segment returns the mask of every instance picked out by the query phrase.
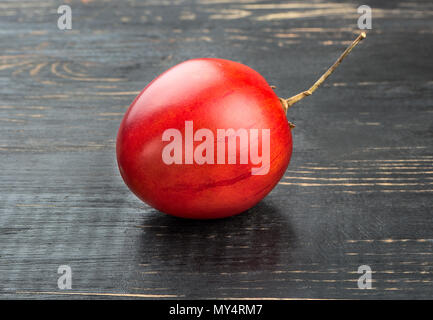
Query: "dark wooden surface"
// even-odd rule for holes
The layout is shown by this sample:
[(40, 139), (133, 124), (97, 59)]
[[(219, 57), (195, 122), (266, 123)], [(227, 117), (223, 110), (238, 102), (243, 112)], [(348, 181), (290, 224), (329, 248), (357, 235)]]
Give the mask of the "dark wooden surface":
[[(358, 2), (222, 0), (203, 1), (64, 1), (72, 7), (73, 28), (70, 32), (57, 30), (57, 8), (62, 1), (43, 0), (39, 1), (0, 1), (0, 298), (165, 298), (433, 298), (433, 124), (433, 6), (431, 1), (389, 1), (369, 4), (373, 7), (373, 30), (321, 89), (289, 111), (288, 118), (296, 124), (292, 162), (280, 184), (256, 207), (236, 217), (217, 221), (188, 221), (164, 215), (142, 203), (127, 189), (119, 175), (115, 159), (115, 137), (122, 116), (137, 93), (158, 74), (184, 60), (196, 57), (218, 57), (243, 62), (262, 74), (281, 96), (291, 96), (309, 87), (357, 34)], [(57, 287), (57, 267), (64, 264), (72, 266), (72, 290), (60, 291)], [(365, 264), (373, 269), (373, 290), (361, 290), (357, 288), (358, 267)]]

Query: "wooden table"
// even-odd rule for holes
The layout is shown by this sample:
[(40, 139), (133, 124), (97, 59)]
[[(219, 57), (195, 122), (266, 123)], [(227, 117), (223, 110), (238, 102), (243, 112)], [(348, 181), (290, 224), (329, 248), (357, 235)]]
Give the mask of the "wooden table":
[[(158, 212), (138, 200), (125, 186), (118, 172), (115, 156), (115, 138), (120, 121), (128, 106), (143, 87), (164, 70), (184, 60), (196, 57), (221, 57), (245, 63), (262, 74), (281, 96), (290, 96), (308, 88), (357, 35), (357, 2), (303, 2), (243, 0), (156, 1), (63, 1), (72, 7), (72, 30), (58, 30), (57, 25), (59, 1), (50, 0), (34, 1), (1, 1), (0, 9), (0, 298), (37, 299), (142, 298), (433, 298), (433, 151), (433, 34), (432, 1), (387, 1), (373, 6), (373, 27), (367, 38), (317, 92), (289, 111), (288, 118), (296, 124), (292, 161), (281, 183), (257, 206), (239, 216), (217, 221), (191, 221), (174, 218)], [(72, 290), (59, 290), (57, 269), (61, 264), (72, 267)], [(358, 289), (358, 268), (367, 264), (372, 270), (372, 290)]]

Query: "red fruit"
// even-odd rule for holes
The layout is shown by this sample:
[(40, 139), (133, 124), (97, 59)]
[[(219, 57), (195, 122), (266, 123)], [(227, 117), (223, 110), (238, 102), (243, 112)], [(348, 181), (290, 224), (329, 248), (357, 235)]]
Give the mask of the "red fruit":
[(285, 115), (287, 108), (314, 92), (359, 42), (367, 36), (362, 32), (328, 70), (311, 88), (288, 99), (280, 99), (259, 73), (244, 65), (231, 61), (219, 59), (197, 59), (184, 62), (170, 69), (151, 82), (134, 101), (123, 118), (117, 137), (117, 160), (122, 177), (130, 189), (142, 200), (158, 210), (178, 217), (201, 219), (221, 218), (237, 214), (252, 207), (271, 191), (283, 175), (289, 163), (292, 151), (292, 140), (291, 131)]
[[(240, 213), (252, 207), (270, 192), (282, 177), (289, 163), (292, 151), (292, 138), (290, 128), (279, 98), (261, 75), (247, 66), (231, 61), (219, 59), (197, 59), (187, 61), (173, 67), (152, 81), (133, 102), (123, 119), (117, 136), (117, 160), (122, 177), (130, 189), (142, 200), (153, 207), (163, 212), (180, 217), (201, 219), (222, 218)], [(236, 164), (228, 164), (228, 158), (223, 165), (217, 162), (217, 129), (246, 129), (249, 133), (250, 149), (262, 151), (263, 146), (263, 129), (269, 129), (270, 133), (269, 172), (265, 167), (261, 175), (252, 175), (253, 168), (258, 168), (261, 164), (253, 164), (249, 156), (248, 163), (241, 164), (240, 155), (244, 151), (240, 146), (240, 137), (236, 145)], [(194, 132), (205, 127), (214, 133), (214, 164), (198, 164), (196, 160), (191, 164), (186, 164), (188, 155), (185, 151), (186, 138), (185, 131), (186, 121), (193, 121)], [(166, 164), (162, 157), (163, 149), (171, 142), (162, 140), (163, 132), (168, 129), (178, 129), (183, 135), (182, 154), (182, 164)], [(229, 140), (237, 137), (233, 135), (225, 138), (225, 152), (227, 157)], [(258, 129), (259, 139), (253, 140), (251, 134), (251, 129)], [(194, 149), (202, 143), (194, 141)]]

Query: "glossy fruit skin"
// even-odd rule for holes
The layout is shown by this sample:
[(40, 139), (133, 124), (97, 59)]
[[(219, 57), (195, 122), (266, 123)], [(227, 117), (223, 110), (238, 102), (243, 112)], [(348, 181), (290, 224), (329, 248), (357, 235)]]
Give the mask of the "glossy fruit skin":
[[(197, 219), (207, 219), (222, 218), (238, 214), (254, 206), (272, 190), (281, 178), (289, 163), (292, 152), (292, 137), (290, 128), (278, 97), (263, 77), (248, 66), (228, 60), (209, 58), (202, 58), (185, 61), (171, 68), (152, 81), (135, 99), (123, 118), (118, 132), (116, 148), (118, 165), (122, 177), (131, 191), (143, 201), (162, 212), (179, 217)], [(185, 120), (194, 122), (194, 129), (207, 128), (214, 132), (218, 129), (270, 129), (270, 169), (267, 175), (251, 175), (251, 169), (256, 166), (250, 163), (243, 164), (214, 164), (165, 164), (162, 159), (162, 151), (167, 142), (162, 141), (162, 133), (169, 128), (174, 128), (184, 132)], [(261, 151), (261, 140), (257, 142)], [(194, 142), (195, 147), (201, 142)]]

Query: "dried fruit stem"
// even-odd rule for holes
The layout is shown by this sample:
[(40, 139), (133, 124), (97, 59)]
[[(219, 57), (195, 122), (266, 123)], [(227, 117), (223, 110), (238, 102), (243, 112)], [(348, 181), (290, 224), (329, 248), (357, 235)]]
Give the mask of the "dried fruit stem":
[(297, 102), (310, 95), (330, 76), (342, 61), (352, 50), (359, 42), (366, 38), (366, 33), (362, 32), (352, 43), (341, 55), (329, 69), (306, 91), (300, 93), (287, 99), (279, 98), (285, 111), (290, 107)]

